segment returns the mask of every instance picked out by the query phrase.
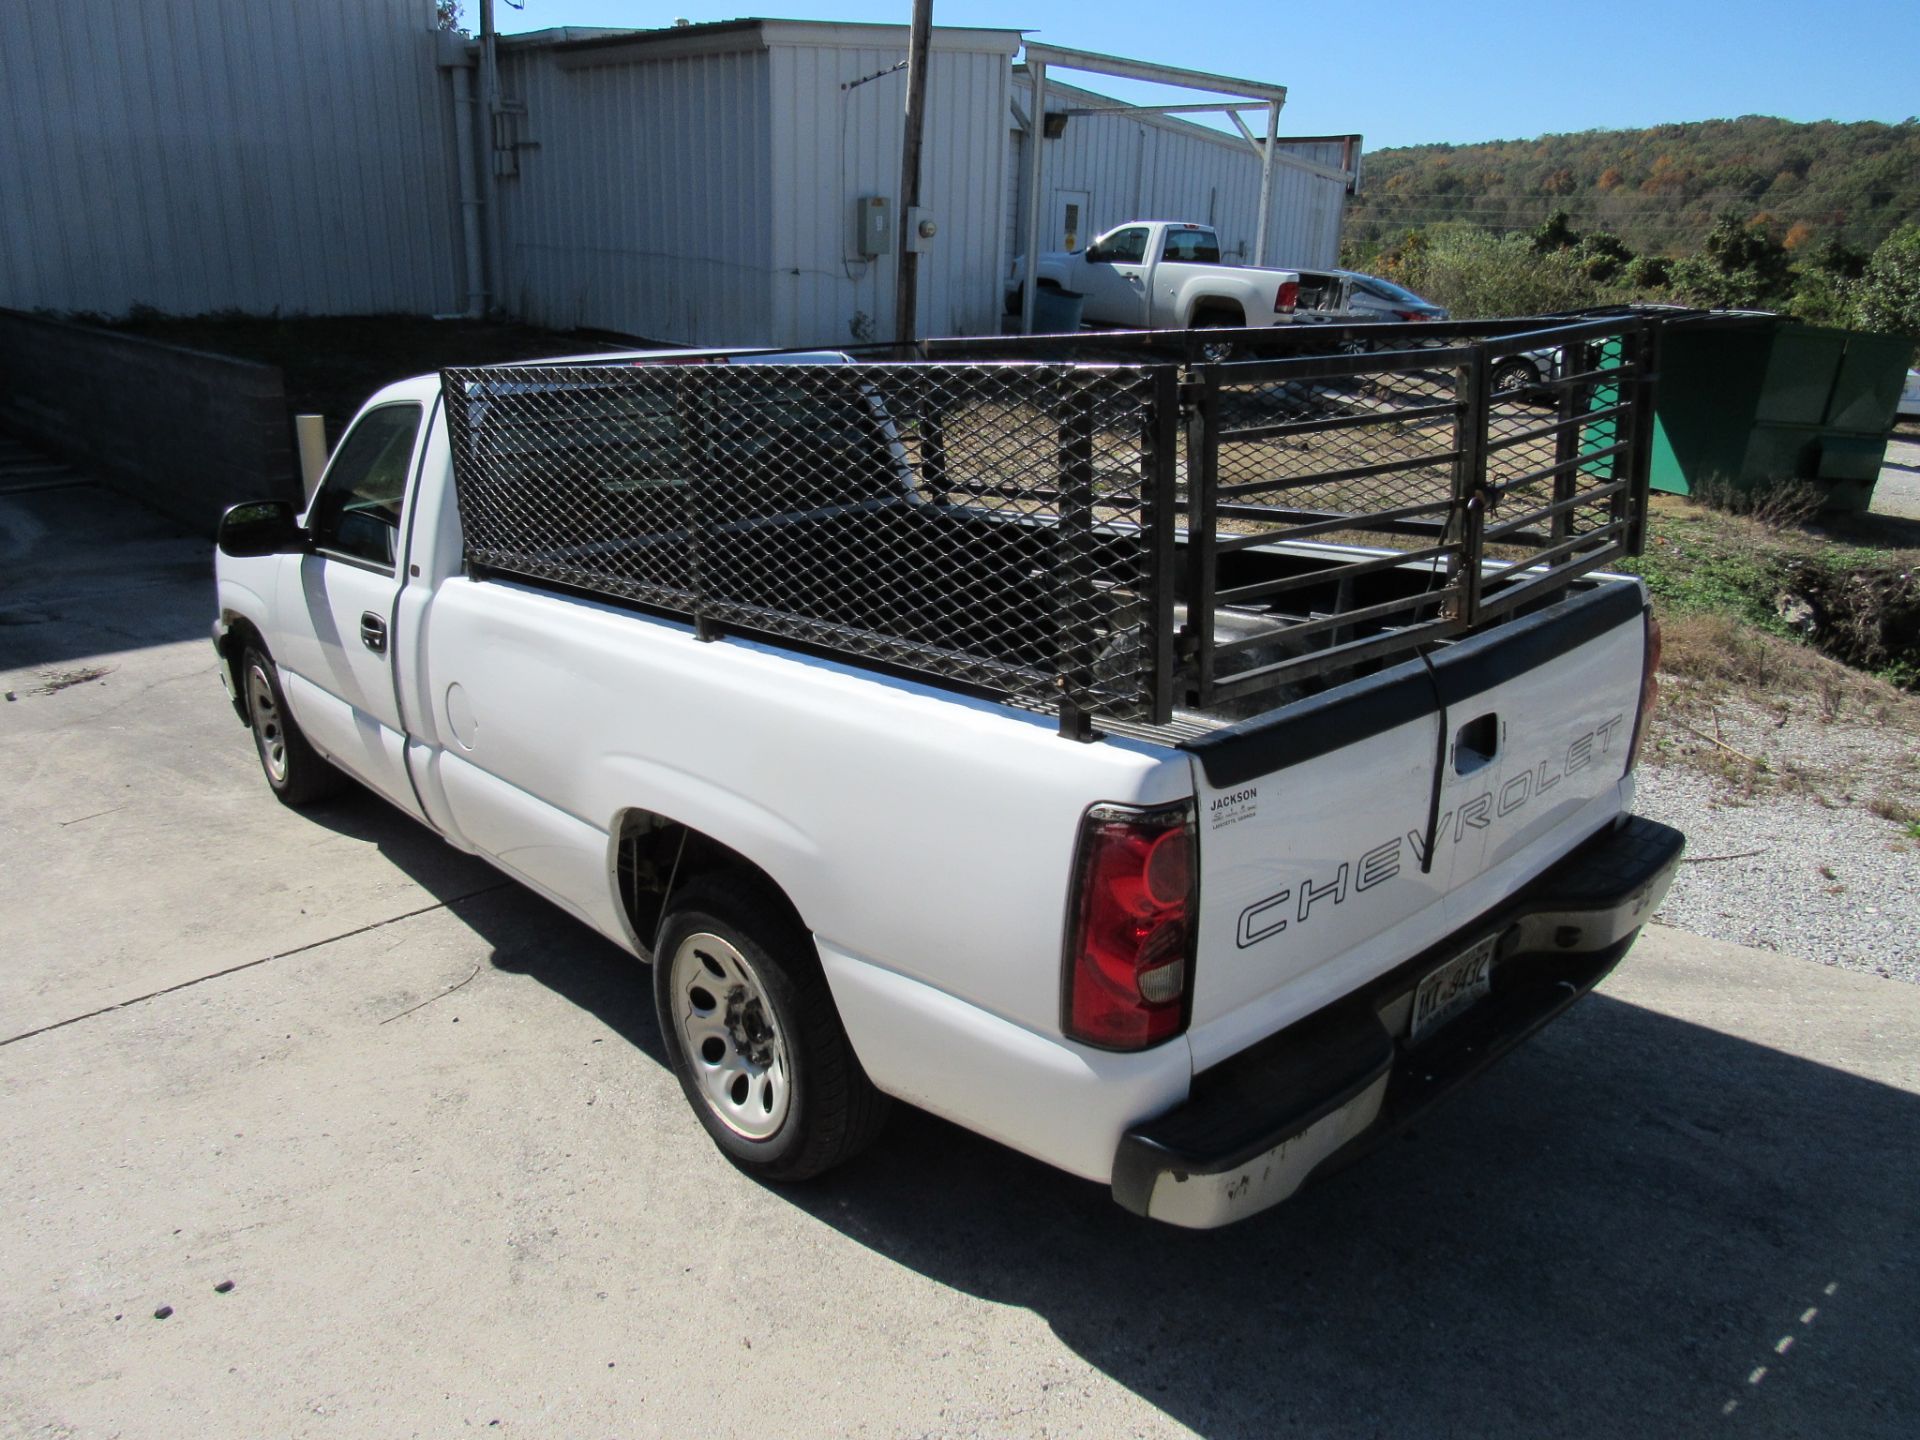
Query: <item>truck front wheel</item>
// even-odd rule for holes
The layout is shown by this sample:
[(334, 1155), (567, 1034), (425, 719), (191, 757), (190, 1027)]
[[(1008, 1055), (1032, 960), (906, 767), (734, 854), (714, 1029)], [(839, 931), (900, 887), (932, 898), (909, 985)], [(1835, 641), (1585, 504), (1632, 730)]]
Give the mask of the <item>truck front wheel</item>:
[(695, 879), (675, 899), (662, 927), (653, 965), (655, 1005), (670, 1063), (693, 1110), (722, 1153), (748, 1175), (771, 1182), (804, 1180), (850, 1158), (871, 1143), (884, 1123), (888, 1101), (870, 1083), (850, 1048), (808, 934), (777, 897), (752, 878), (722, 875)]
[(298, 808), (331, 796), (339, 790), (343, 778), (308, 742), (287, 708), (273, 662), (262, 649), (250, 645), (242, 656), (241, 679), (250, 728), (265, 777), (277, 798), (291, 807)]

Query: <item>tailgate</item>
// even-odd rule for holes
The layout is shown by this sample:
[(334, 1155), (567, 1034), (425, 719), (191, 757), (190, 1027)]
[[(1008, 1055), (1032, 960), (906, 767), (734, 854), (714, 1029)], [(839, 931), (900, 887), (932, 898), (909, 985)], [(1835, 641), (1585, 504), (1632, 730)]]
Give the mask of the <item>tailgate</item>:
[[(1201, 905), (1192, 1012), (1196, 1066), (1203, 1068), (1243, 1041), (1236, 1023), (1203, 1038), (1204, 1026), (1242, 1012), (1262, 1033), (1330, 1002), (1448, 934), (1498, 899), (1474, 882), (1560, 830), (1562, 843), (1540, 846), (1525, 872), (1498, 878), (1503, 889), (1518, 884), (1590, 832), (1593, 801), (1618, 788), (1634, 723), (1644, 645), (1644, 598), (1636, 583), (1610, 581), (1433, 655), (1432, 665), (1415, 660), (1282, 711), (1191, 742), (1198, 800)], [(1589, 824), (1568, 824), (1586, 810)]]

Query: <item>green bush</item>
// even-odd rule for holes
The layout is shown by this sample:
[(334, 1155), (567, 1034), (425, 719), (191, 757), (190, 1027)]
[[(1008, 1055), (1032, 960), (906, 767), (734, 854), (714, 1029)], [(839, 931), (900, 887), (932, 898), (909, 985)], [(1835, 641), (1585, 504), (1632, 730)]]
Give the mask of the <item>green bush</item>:
[(1856, 322), (1860, 329), (1907, 336), (1920, 344), (1920, 225), (1907, 225), (1893, 232), (1875, 251), (1857, 288)]
[(1595, 305), (1603, 300), (1602, 287), (1589, 275), (1582, 256), (1576, 250), (1539, 250), (1525, 233), (1496, 236), (1479, 229), (1437, 229), (1422, 236), (1422, 244), (1400, 246), (1395, 278), (1464, 319), (1552, 313)]

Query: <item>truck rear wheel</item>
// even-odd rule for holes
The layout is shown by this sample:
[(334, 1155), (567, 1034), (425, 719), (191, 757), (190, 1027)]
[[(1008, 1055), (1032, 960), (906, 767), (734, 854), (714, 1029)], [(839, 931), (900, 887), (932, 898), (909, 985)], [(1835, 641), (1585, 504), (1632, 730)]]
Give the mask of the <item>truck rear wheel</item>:
[[(1238, 313), (1215, 309), (1201, 311), (1193, 316), (1190, 327), (1195, 330), (1222, 328), (1240, 328), (1244, 326), (1244, 316)], [(1237, 350), (1233, 342), (1227, 340), (1203, 341), (1198, 347), (1200, 358), (1207, 363), (1220, 363), (1233, 359)]]
[(748, 1175), (771, 1182), (804, 1180), (850, 1158), (871, 1143), (884, 1124), (888, 1102), (868, 1081), (845, 1035), (809, 936), (778, 897), (753, 879), (722, 875), (695, 879), (674, 900), (662, 927), (653, 967), (655, 1005), (669, 1061), (699, 1121), (725, 1156)]
[(1541, 385), (1541, 376), (1537, 367), (1525, 357), (1512, 357), (1496, 365), (1492, 370), (1489, 382), (1493, 393), (1504, 398), (1520, 398), (1532, 394)]
[(311, 746), (288, 711), (273, 662), (261, 648), (249, 646), (242, 655), (241, 680), (250, 726), (264, 775), (277, 798), (291, 807), (299, 808), (334, 795), (339, 791), (343, 777)]

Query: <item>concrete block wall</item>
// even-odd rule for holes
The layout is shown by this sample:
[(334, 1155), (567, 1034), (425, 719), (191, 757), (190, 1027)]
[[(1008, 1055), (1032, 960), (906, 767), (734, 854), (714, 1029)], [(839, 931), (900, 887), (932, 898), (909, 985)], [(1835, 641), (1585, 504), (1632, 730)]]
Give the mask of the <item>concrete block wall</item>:
[(299, 502), (302, 494), (283, 379), (278, 368), (18, 312), (0, 310), (0, 425), (210, 537), (223, 507), (241, 499), (280, 497)]

